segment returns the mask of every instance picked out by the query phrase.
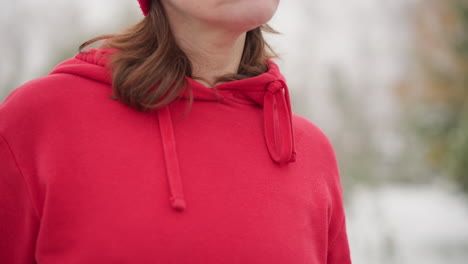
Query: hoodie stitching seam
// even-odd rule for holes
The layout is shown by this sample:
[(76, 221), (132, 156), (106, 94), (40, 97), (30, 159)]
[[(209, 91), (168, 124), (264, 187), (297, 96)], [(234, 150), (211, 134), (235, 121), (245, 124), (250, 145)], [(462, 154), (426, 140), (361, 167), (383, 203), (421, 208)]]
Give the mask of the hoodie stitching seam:
[(333, 250), (335, 246), (336, 245), (341, 232), (342, 232), (345, 227), (345, 224), (346, 222), (344, 218), (341, 221), (341, 223), (335, 236), (331, 242), (328, 248), (329, 251)]
[(14, 162), (16, 168), (25, 186), (28, 198), (28, 199), (31, 203), (35, 216), (40, 222), (40, 216), (39, 211), (35, 202), (34, 201), (32, 194), (31, 188), (27, 181), (16, 157), (10, 145), (6, 139), (2, 134), (0, 134), (0, 138), (4, 141), (9, 152)]
[(244, 105), (250, 105), (250, 106), (254, 105), (258, 105), (258, 103), (256, 103), (250, 100), (239, 98), (236, 97), (235, 99), (233, 98), (227, 98), (226, 96), (225, 101), (228, 101)]

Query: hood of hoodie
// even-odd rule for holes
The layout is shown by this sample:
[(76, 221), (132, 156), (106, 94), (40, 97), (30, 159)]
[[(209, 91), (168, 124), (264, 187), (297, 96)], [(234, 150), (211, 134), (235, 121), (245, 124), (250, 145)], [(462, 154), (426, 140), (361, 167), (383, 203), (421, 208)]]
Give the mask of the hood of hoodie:
[[(212, 101), (220, 104), (227, 95), (250, 101), (263, 108), (265, 151), (269, 152), (272, 161), (280, 165), (285, 165), (296, 160), (292, 119), (292, 113), (288, 88), (284, 77), (280, 72), (278, 67), (273, 61), (268, 61), (269, 70), (262, 74), (251, 78), (223, 83), (215, 86), (214, 89), (206, 87), (191, 78), (186, 77), (186, 88), (178, 97), (187, 98), (193, 97), (195, 104), (197, 100)], [(170, 193), (169, 199), (172, 207), (176, 210), (183, 211), (186, 207), (186, 202), (184, 196), (179, 166), (178, 156), (170, 111), (168, 105), (157, 110), (158, 119), (161, 135), (162, 147), (164, 154)], [(50, 74), (62, 73), (71, 74), (111, 85), (112, 81), (111, 72), (108, 66), (110, 56), (114, 51), (106, 49), (91, 49), (83, 53), (79, 53), (73, 58), (60, 63)]]

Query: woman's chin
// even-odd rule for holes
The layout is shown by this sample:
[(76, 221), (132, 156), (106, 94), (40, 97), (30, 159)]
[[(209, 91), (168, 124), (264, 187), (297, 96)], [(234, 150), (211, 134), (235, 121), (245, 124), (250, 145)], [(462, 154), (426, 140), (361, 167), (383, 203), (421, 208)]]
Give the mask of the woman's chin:
[(273, 13), (264, 13), (262, 14), (257, 12), (254, 14), (244, 14), (241, 16), (229, 16), (221, 17), (212, 20), (208, 22), (212, 25), (215, 25), (232, 31), (245, 32), (249, 31), (267, 23), (273, 17)]

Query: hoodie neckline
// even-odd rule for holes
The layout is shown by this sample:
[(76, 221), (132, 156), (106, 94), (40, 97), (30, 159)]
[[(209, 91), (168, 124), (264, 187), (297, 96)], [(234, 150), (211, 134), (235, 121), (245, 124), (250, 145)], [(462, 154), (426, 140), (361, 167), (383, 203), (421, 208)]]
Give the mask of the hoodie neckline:
[[(273, 162), (281, 166), (296, 161), (296, 156), (292, 118), (292, 112), (289, 93), (285, 78), (280, 72), (278, 67), (273, 61), (268, 60), (268, 71), (260, 75), (245, 79), (222, 83), (210, 88), (205, 86), (191, 78), (186, 76), (186, 88), (179, 94), (179, 98), (207, 101), (221, 101), (229, 95), (256, 104), (263, 109), (263, 129), (266, 148)], [(169, 188), (171, 206), (174, 210), (181, 211), (185, 210), (187, 205), (184, 195), (176, 143), (173, 128), (173, 123), (169, 106), (167, 105), (157, 110), (158, 120)], [(75, 57), (60, 64), (50, 74), (64, 73), (76, 75), (111, 85), (112, 81), (111, 72), (109, 65), (110, 57), (116, 50), (99, 48), (88, 50), (84, 53), (79, 53)]]

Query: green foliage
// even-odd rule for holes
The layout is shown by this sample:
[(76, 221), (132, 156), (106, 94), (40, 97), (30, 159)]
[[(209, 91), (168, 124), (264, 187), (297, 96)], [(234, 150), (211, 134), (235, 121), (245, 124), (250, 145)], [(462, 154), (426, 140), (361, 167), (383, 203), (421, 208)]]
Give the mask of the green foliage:
[(456, 88), (459, 92), (460, 97), (455, 108), (455, 115), (457, 121), (453, 126), (448, 135), (450, 144), (449, 143), (448, 159), (447, 163), (451, 172), (464, 190), (468, 192), (468, 5), (466, 0), (453, 0), (455, 13), (458, 23), (458, 27), (455, 34), (453, 45), (456, 56), (458, 60), (458, 70), (457, 74), (459, 78), (455, 83)]
[(449, 157), (448, 162), (449, 168), (452, 173), (457, 181), (463, 189), (468, 192), (468, 112), (465, 112), (463, 118), (458, 127), (454, 128), (452, 137), (453, 137), (450, 143), (448, 157)]
[[(428, 145), (428, 160), (433, 167), (438, 168), (452, 176), (463, 190), (468, 193), (468, 0), (451, 0), (449, 1), (435, 1), (433, 8), (438, 8), (442, 10), (439, 14), (439, 21), (445, 31), (441, 34), (430, 29), (428, 25), (419, 30), (423, 31), (420, 45), (424, 46), (422, 65), (425, 77), (422, 94), (417, 105), (420, 109), (414, 116), (416, 126), (419, 134)], [(450, 62), (448, 64), (435, 55), (439, 53), (447, 54)]]

